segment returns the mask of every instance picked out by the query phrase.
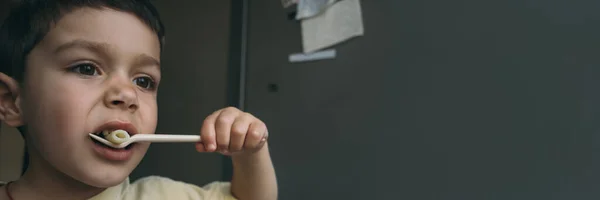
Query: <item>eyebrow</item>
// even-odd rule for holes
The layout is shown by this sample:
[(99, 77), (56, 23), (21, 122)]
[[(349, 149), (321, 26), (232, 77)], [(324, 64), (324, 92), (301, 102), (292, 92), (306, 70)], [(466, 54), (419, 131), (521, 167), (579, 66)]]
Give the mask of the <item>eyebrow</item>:
[(139, 66), (154, 66), (159, 68), (159, 70), (161, 65), (160, 62), (155, 58), (146, 54), (140, 54), (136, 56), (136, 60), (135, 64)]
[(87, 49), (95, 52), (100, 53), (108, 52), (109, 48), (109, 46), (107, 43), (103, 43), (95, 42), (84, 40), (74, 40), (69, 42), (62, 44), (55, 49), (54, 52), (56, 54), (60, 53), (63, 51), (74, 48), (78, 48)]
[[(106, 43), (95, 42), (91, 41), (78, 39), (79, 40), (74, 40), (63, 44), (56, 48), (54, 51), (55, 54), (58, 54), (69, 49), (77, 48), (87, 49), (96, 53), (101, 54), (106, 56), (110, 50), (110, 45)], [(149, 55), (143, 53), (136, 56), (135, 61), (135, 65), (146, 66), (155, 66), (160, 68), (160, 61), (153, 57)]]

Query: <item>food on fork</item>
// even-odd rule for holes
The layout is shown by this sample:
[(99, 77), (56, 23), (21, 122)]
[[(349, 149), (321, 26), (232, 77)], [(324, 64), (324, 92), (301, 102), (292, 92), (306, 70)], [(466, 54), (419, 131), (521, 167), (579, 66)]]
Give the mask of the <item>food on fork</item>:
[(103, 136), (109, 141), (115, 144), (120, 144), (129, 140), (130, 138), (130, 136), (127, 131), (121, 130), (117, 130), (110, 132), (106, 130), (102, 132)]

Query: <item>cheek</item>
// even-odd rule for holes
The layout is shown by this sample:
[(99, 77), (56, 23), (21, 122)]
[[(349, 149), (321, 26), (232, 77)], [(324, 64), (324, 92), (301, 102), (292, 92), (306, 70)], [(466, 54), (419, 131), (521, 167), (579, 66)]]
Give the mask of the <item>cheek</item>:
[(25, 114), (25, 120), (32, 134), (38, 134), (39, 138), (48, 142), (63, 142), (75, 139), (74, 135), (83, 135), (84, 133), (86, 116), (92, 106), (88, 105), (92, 102), (88, 91), (73, 85), (63, 82), (64, 80), (51, 83), (33, 85), (28, 89), (29, 93), (26, 107), (28, 108)]
[(154, 97), (150, 98), (146, 98), (140, 97), (143, 99), (148, 99), (140, 101), (139, 119), (140, 118), (141, 119), (141, 123), (142, 127), (140, 131), (140, 133), (154, 133), (156, 128), (157, 122), (157, 105), (156, 100)]

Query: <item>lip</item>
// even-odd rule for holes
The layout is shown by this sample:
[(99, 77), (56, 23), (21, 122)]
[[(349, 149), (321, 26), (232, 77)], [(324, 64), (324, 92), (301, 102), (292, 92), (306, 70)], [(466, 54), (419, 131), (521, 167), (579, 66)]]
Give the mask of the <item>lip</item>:
[[(133, 155), (136, 144), (131, 144), (129, 148), (117, 149), (111, 148), (105, 145), (95, 142), (91, 137), (90, 141), (95, 152), (101, 157), (108, 160), (113, 161), (126, 161), (130, 159)], [(138, 133), (137, 129), (131, 123), (119, 121), (112, 121), (104, 124), (95, 129), (92, 133), (97, 133), (106, 130), (122, 130), (127, 131), (130, 135), (134, 135)]]
[(134, 135), (138, 133), (138, 132), (135, 126), (134, 127), (131, 123), (119, 121), (111, 121), (109, 122), (108, 122), (95, 129), (94, 129), (93, 133), (98, 133), (104, 130), (110, 130), (112, 131), (121, 129), (119, 130), (122, 130), (127, 131), (130, 135)]
[[(92, 141), (89, 141), (92, 143), (94, 151), (101, 157), (107, 160), (112, 161), (126, 161), (130, 159), (132, 157), (134, 152), (135, 146), (130, 147), (132, 148), (126, 149), (115, 149), (105, 146), (106, 145), (96, 143)], [(92, 140), (94, 139), (89, 139)]]

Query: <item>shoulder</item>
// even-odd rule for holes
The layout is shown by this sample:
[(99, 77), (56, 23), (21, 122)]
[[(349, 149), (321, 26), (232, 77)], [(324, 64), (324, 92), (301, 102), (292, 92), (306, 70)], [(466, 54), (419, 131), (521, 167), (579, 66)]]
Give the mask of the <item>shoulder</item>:
[(129, 185), (126, 190), (124, 195), (127, 196), (136, 197), (130, 199), (195, 199), (199, 200), (204, 199), (234, 199), (230, 191), (230, 184), (227, 182), (214, 182), (202, 187), (184, 182), (171, 179), (166, 177), (156, 176), (149, 176), (137, 180)]

